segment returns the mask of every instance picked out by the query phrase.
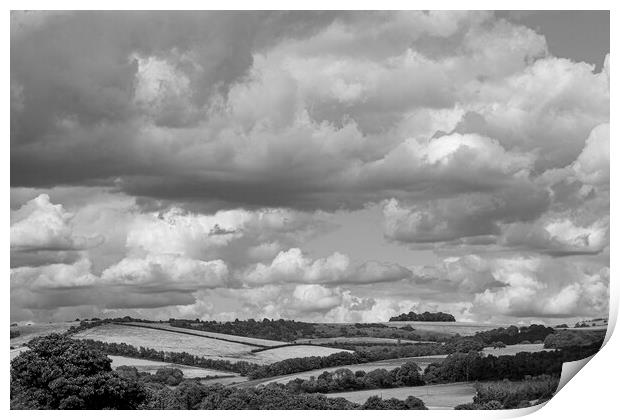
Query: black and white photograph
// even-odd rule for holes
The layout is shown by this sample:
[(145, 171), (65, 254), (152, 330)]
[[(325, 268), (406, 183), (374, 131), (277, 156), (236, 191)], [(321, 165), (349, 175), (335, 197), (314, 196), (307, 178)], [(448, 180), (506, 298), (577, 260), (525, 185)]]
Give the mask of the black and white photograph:
[(10, 120), (6, 130), (10, 143), (10, 287), (10, 410), (524, 410), (546, 405), (569, 378), (568, 367), (597, 355), (615, 323), (610, 298), (610, 10), (10, 10)]

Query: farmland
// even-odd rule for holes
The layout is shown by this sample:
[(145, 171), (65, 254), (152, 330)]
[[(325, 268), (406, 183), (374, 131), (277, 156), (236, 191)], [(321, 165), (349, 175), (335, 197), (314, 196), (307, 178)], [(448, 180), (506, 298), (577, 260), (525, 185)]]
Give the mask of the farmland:
[[(252, 350), (258, 350), (264, 348), (256, 345), (244, 344), (211, 337), (200, 331), (190, 330), (163, 325), (163, 327), (149, 328), (144, 325), (118, 324), (105, 324), (80, 332), (73, 336), (78, 339), (89, 339), (111, 343), (125, 343), (137, 347), (144, 347), (166, 352), (186, 352), (197, 356), (230, 361), (245, 361), (260, 364), (268, 364), (290, 358), (312, 356), (325, 356), (343, 351), (339, 349), (316, 346), (288, 346), (266, 350), (259, 353), (253, 353)], [(219, 336), (234, 337), (222, 334)], [(264, 343), (269, 340), (258, 340)]]
[[(110, 355), (113, 369), (123, 366), (135, 367), (118, 372), (140, 372), (142, 380), (149, 383), (166, 374), (161, 368), (175, 368), (181, 370), (185, 379), (197, 379), (200, 386), (222, 385), (231, 392), (261, 393), (277, 389), (296, 399), (300, 394), (317, 396), (326, 393), (331, 398), (342, 397), (353, 403), (365, 403), (370, 396), (403, 400), (410, 396), (421, 399), (428, 408), (450, 408), (462, 404), (471, 404), (475, 392), (472, 381), (522, 380), (526, 376), (549, 372), (554, 376), (561, 363), (558, 354), (521, 355), (515, 358), (509, 358), (521, 352), (534, 353), (545, 351), (543, 344), (514, 344), (499, 348), (501, 339), (508, 337), (514, 342), (526, 334), (543, 334), (545, 330), (517, 330), (515, 326), (508, 330), (489, 331), (475, 337), (452, 337), (444, 342), (421, 343), (416, 340), (405, 338), (406, 334), (418, 334), (417, 328), (386, 327), (379, 324), (309, 324), (315, 328), (314, 333), (286, 342), (232, 334), (227, 332), (242, 333), (251, 323), (234, 322), (216, 332), (205, 328), (220, 329), (215, 323), (201, 325), (202, 329), (191, 328), (188, 323), (154, 322), (118, 319), (86, 321), (67, 335)], [(450, 327), (437, 335), (451, 335), (458, 331), (471, 336), (470, 332), (481, 327), (477, 324), (449, 323), (453, 325), (417, 322), (435, 328)], [(281, 334), (262, 334), (266, 336), (293, 336), (298, 325), (285, 323)], [(486, 356), (505, 356), (500, 370), (496, 362)], [(11, 350), (12, 359), (26, 347), (22, 346)], [(268, 325), (276, 332), (280, 322), (270, 320)], [(471, 360), (472, 370), (463, 371), (462, 366)], [(480, 355), (469, 352), (481, 349), (487, 343)], [(44, 334), (41, 327), (31, 334)], [(414, 362), (421, 370), (416, 369), (406, 362)], [(435, 334), (430, 328), (425, 334)], [(174, 388), (179, 382), (169, 385)]]
[(326, 394), (331, 398), (344, 398), (352, 402), (361, 403), (365, 402), (370, 396), (377, 395), (385, 399), (390, 398), (405, 399), (409, 396), (413, 396), (421, 399), (429, 409), (450, 409), (460, 404), (471, 403), (476, 391), (472, 383), (455, 383), (453, 384), (430, 385), (424, 386), (366, 390)]
[(421, 341), (405, 339), (388, 338), (378, 337), (347, 337), (339, 336), (341, 337), (319, 338), (309, 338), (299, 339), (295, 341), (296, 343), (315, 344), (335, 344), (335, 345), (344, 343), (348, 344), (371, 343), (378, 343), (376, 344), (384, 343), (389, 344), (408, 343), (412, 344), (417, 343), (431, 343), (431, 341)]
[(203, 378), (209, 376), (239, 376), (230, 372), (214, 370), (163, 362), (153, 361), (127, 357), (110, 355), (109, 357), (112, 361), (111, 365), (113, 369), (115, 369), (120, 366), (128, 366), (135, 367), (140, 372), (155, 373), (158, 369), (165, 368), (175, 368), (181, 370), (185, 378)]
[(312, 356), (326, 356), (344, 351), (351, 351), (334, 348), (305, 345), (294, 345), (292, 346), (288, 346), (265, 350), (254, 354), (258, 361), (254, 363), (268, 364), (287, 359)]
[(150, 329), (141, 327), (112, 324), (105, 324), (73, 335), (77, 339), (89, 339), (106, 342), (125, 343), (137, 347), (146, 347), (165, 352), (185, 352), (199, 356), (230, 361), (254, 359), (251, 350), (258, 347), (248, 345), (228, 342), (210, 338), (183, 334), (161, 330)]
[(154, 323), (132, 322), (125, 322), (124, 325), (134, 326), (164, 330), (168, 331), (199, 335), (205, 337), (218, 339), (224, 341), (234, 342), (256, 346), (264, 346), (268, 347), (281, 345), (286, 343), (281, 341), (269, 340), (233, 335), (217, 333), (205, 331), (172, 326), (168, 323)]
[(79, 321), (73, 321), (69, 322), (55, 322), (20, 325), (10, 327), (11, 331), (16, 330), (20, 332), (20, 336), (10, 339), (10, 345), (14, 347), (20, 347), (35, 337), (42, 336), (54, 333), (62, 333), (68, 330), (71, 326), (75, 326), (79, 325)]
[(398, 327), (410, 326), (416, 330), (416, 333), (427, 332), (439, 333), (445, 335), (452, 335), (459, 334), (462, 336), (470, 336), (475, 334), (475, 332), (492, 330), (499, 327), (505, 327), (509, 325), (505, 324), (492, 324), (463, 322), (447, 322), (443, 323), (435, 322), (409, 321), (393, 321), (383, 323), (385, 326)]
[(532, 352), (549, 351), (553, 351), (556, 349), (545, 349), (543, 344), (518, 344), (514, 345), (509, 345), (503, 348), (497, 348), (487, 347), (483, 349), (482, 353), (485, 355), (503, 356), (504, 355), (514, 355), (520, 352)]

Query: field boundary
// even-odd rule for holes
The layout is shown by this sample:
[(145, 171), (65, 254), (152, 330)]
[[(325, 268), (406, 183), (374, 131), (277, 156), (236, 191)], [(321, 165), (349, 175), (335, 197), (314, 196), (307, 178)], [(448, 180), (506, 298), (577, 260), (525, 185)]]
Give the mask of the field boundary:
[[(156, 330), (188, 335), (196, 336), (204, 338), (239, 344), (245, 345), (251, 347), (257, 347), (264, 350), (268, 349), (273, 347), (257, 344), (250, 344), (250, 343), (237, 340), (227, 339), (218, 337), (208, 336), (204, 334), (200, 334), (189, 331), (185, 331), (173, 330), (160, 327), (156, 326), (138, 325), (126, 322), (111, 322), (112, 324), (142, 328), (152, 329)], [(254, 351), (258, 349), (252, 349), (251, 352), (256, 352)], [(203, 332), (208, 333), (208, 330)], [(201, 329), (196, 331), (202, 331)]]

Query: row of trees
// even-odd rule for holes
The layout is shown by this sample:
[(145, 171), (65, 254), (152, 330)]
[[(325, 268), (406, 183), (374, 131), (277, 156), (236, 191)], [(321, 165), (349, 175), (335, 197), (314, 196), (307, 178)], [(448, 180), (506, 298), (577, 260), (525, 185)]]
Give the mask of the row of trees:
[(534, 353), (520, 352), (513, 356), (495, 356), (491, 355), (483, 356), (476, 352), (465, 353), (458, 353), (450, 355), (440, 363), (432, 363), (424, 370), (424, 379), (426, 383), (443, 383), (473, 381), (483, 381), (509, 379), (514, 380), (521, 380), (528, 376), (534, 376), (543, 374), (559, 376), (561, 372), (562, 364), (565, 360), (565, 355), (560, 351), (554, 352), (538, 352)]
[(350, 391), (367, 389), (388, 388), (424, 385), (419, 366), (413, 362), (408, 362), (399, 367), (389, 371), (385, 369), (377, 369), (367, 372), (360, 370), (355, 373), (349, 369), (342, 368), (331, 372), (327, 371), (316, 377), (312, 377), (306, 380), (298, 378), (288, 382), (285, 387), (290, 391), (296, 393), (324, 393)]
[(264, 387), (252, 388), (243, 388), (225, 387), (219, 384), (209, 386), (203, 385), (196, 381), (187, 380), (174, 389), (160, 385), (156, 388), (150, 385), (151, 397), (146, 408), (154, 409), (225, 410), (262, 410), (269, 409), (292, 410), (338, 410), (361, 409), (405, 409), (422, 410), (427, 409), (419, 398), (409, 397), (405, 400), (389, 399), (384, 400), (376, 396), (371, 397), (362, 405), (351, 402), (343, 398), (329, 398), (320, 394), (292, 393), (280, 384), (270, 384)]
[(299, 338), (313, 336), (315, 331), (314, 324), (289, 320), (272, 320), (265, 318), (261, 321), (257, 321), (253, 319), (243, 320), (237, 320), (230, 322), (226, 322), (191, 320), (169, 319), (170, 324), (176, 327), (195, 329), (205, 331), (249, 337), (281, 341), (293, 341)]
[(586, 331), (582, 330), (578, 331), (570, 330), (560, 330), (555, 333), (550, 335), (545, 338), (544, 343), (544, 348), (564, 349), (593, 347), (597, 350), (601, 347), (605, 337), (606, 331)]
[(86, 339), (81, 340), (91, 347), (108, 354), (181, 364), (191, 366), (233, 372), (255, 379), (271, 377), (318, 369), (364, 363), (397, 358), (445, 354), (445, 346), (438, 344), (416, 344), (396, 346), (381, 346), (365, 348), (352, 352), (340, 352), (325, 356), (313, 356), (287, 359), (267, 365), (260, 365), (244, 361), (231, 362), (227, 360), (211, 359), (183, 352), (165, 352), (143, 347), (137, 347), (124, 343), (110, 343)]
[(531, 342), (544, 341), (546, 337), (555, 332), (553, 328), (535, 324), (520, 327), (514, 326), (510, 326), (506, 328), (501, 327), (487, 331), (478, 332), (473, 336), (487, 345), (497, 342), (501, 342), (507, 345), (519, 344), (525, 341)]
[(240, 361), (232, 362), (227, 360), (211, 359), (183, 352), (165, 352), (156, 350), (151, 348), (137, 347), (124, 343), (110, 343), (88, 339), (80, 340), (89, 346), (107, 354), (131, 357), (149, 360), (161, 361), (209, 369), (219, 370), (238, 373), (245, 376), (261, 367), (260, 365), (244, 361)]
[(454, 322), (456, 321), (453, 315), (446, 313), (441, 312), (431, 313), (427, 311), (420, 314), (419, 315), (412, 311), (408, 313), (404, 313), (390, 318), (389, 321), (412, 321), (435, 322)]

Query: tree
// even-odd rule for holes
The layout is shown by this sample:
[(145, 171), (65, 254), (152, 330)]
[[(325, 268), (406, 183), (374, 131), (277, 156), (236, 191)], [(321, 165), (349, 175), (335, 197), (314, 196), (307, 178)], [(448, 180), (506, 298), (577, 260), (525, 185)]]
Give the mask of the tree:
[(11, 409), (136, 409), (146, 401), (147, 393), (143, 386), (134, 380), (123, 377), (111, 371), (111, 360), (97, 350), (93, 350), (85, 344), (58, 334), (33, 339), (28, 345), (30, 350), (22, 353), (11, 362)]

